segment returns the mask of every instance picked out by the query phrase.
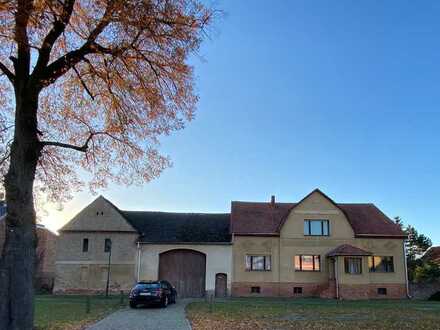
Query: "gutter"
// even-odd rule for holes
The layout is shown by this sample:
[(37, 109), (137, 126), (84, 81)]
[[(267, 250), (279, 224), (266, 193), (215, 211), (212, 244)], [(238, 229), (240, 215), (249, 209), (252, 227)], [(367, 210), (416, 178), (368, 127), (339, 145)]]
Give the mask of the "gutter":
[(412, 299), (412, 297), (410, 294), (409, 285), (408, 274), (408, 270), (406, 254), (406, 249), (405, 240), (402, 241), (403, 249), (404, 266), (405, 274), (405, 278), (406, 292), (407, 298)]
[(336, 295), (336, 299), (339, 299), (339, 286), (338, 275), (339, 271), (338, 262), (338, 258), (336, 255), (335, 260), (335, 266), (334, 264), (335, 270), (335, 279)]

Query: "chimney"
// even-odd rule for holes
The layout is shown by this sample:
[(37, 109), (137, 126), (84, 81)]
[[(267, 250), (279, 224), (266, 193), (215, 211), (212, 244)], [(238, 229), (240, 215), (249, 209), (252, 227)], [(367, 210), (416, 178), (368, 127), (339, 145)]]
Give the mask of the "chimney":
[(272, 195), (271, 198), (271, 202), (270, 203), (273, 208), (275, 205), (275, 195)]

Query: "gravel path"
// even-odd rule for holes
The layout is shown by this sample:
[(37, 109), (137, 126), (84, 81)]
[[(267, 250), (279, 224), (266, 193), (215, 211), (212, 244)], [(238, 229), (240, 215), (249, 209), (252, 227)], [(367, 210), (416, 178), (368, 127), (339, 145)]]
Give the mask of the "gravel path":
[(177, 300), (177, 304), (170, 304), (167, 308), (149, 307), (139, 307), (135, 309), (126, 309), (118, 311), (110, 315), (93, 325), (87, 328), (87, 330), (142, 330), (146, 329), (153, 330), (191, 330), (191, 326), (185, 315), (185, 307), (191, 300), (187, 299)]

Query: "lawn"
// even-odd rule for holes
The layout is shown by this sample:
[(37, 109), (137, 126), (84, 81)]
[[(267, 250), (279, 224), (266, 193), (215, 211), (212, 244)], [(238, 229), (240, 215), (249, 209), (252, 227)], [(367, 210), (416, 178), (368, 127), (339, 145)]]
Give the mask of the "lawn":
[[(59, 296), (57, 295), (37, 295), (35, 301), (35, 325), (37, 330), (48, 329), (53, 330), (64, 329), (74, 330), (80, 329), (86, 325), (94, 322), (109, 313), (121, 307), (120, 300), (120, 296), (110, 296), (108, 299), (103, 296), (92, 296), (90, 300), (90, 312), (86, 314), (86, 296), (78, 295)], [(126, 297), (123, 303), (127, 303)]]
[(192, 324), (194, 330), (211, 329), (215, 330), (232, 329), (280, 329), (407, 329), (440, 329), (440, 302), (398, 300), (350, 301), (325, 300), (316, 298), (304, 299), (238, 298), (218, 300), (211, 305), (206, 302), (194, 302), (187, 306), (187, 314)]

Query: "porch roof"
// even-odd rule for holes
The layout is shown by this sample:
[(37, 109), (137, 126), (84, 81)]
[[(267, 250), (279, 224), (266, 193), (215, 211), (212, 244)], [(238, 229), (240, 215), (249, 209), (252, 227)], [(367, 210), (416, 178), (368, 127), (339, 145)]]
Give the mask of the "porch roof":
[(372, 253), (368, 251), (359, 248), (348, 244), (343, 244), (328, 252), (327, 255), (328, 257), (341, 256), (367, 256), (372, 255)]

